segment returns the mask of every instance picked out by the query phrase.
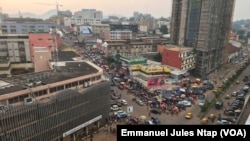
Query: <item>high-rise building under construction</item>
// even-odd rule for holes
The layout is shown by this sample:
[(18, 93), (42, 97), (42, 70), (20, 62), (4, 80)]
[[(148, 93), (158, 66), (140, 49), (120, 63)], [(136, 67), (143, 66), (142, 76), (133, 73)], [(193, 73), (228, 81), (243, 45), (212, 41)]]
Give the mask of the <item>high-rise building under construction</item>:
[(194, 47), (196, 54), (196, 61), (195, 74), (205, 79), (207, 75), (215, 71), (224, 61), (224, 56), (227, 55), (226, 47), (228, 39), (228, 34), (230, 33), (233, 14), (235, 2), (235, 0), (173, 0), (172, 5), (171, 28), (170, 33), (171, 43), (176, 45)]

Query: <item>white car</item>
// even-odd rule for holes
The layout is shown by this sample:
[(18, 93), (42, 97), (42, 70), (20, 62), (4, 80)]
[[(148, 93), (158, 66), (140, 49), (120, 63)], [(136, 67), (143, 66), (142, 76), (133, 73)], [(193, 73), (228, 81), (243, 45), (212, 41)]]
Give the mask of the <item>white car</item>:
[(120, 101), (122, 105), (126, 106), (128, 104), (126, 100), (125, 99), (121, 99), (121, 101)]
[(218, 124), (221, 125), (231, 125), (233, 123), (227, 120), (218, 120)]
[(200, 106), (204, 106), (205, 104), (205, 100), (201, 100), (198, 105)]
[(245, 85), (242, 89), (246, 91), (249, 90), (249, 86)]
[(120, 110), (120, 107), (117, 105), (112, 105), (111, 108), (112, 111), (116, 111)]
[(114, 116), (116, 116), (122, 114), (126, 114), (126, 112), (122, 110), (117, 110), (119, 111), (114, 112)]
[(178, 105), (186, 105), (184, 106), (189, 107), (193, 104), (192, 103), (186, 100), (182, 100), (184, 101), (180, 101), (179, 100)]

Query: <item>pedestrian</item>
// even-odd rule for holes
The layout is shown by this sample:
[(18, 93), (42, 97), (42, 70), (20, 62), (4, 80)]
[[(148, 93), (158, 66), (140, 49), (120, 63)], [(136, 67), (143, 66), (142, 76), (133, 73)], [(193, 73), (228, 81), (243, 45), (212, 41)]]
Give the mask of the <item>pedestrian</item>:
[(109, 131), (111, 134), (112, 130), (112, 126), (110, 126), (110, 131)]

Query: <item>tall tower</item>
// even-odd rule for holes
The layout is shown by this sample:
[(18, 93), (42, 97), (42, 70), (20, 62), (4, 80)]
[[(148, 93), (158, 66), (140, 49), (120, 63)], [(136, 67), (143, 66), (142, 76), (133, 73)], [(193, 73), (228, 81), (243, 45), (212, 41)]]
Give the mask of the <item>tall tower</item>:
[(224, 63), (225, 48), (227, 44), (228, 38), (231, 28), (232, 17), (234, 9), (235, 0), (173, 0), (172, 6), (171, 29), (171, 43), (177, 45), (183, 45), (195, 48), (197, 59), (196, 57), (196, 61), (195, 74), (203, 78), (206, 78), (208, 74), (213, 72)]
[(2, 11), (2, 7), (0, 7), (0, 23), (2, 23), (3, 19), (2, 20), (3, 16)]
[[(2, 7), (0, 7), (0, 24), (3, 22), (3, 18)], [(1, 36), (2, 34), (2, 30), (0, 25), (0, 34)]]

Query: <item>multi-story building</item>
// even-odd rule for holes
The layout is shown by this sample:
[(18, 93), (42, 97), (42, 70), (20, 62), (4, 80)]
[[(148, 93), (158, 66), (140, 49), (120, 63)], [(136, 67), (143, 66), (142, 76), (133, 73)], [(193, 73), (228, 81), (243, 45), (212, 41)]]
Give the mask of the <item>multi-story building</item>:
[(132, 31), (133, 35), (134, 33), (138, 33), (138, 25), (136, 24), (124, 23), (120, 23), (122, 24), (110, 24), (110, 31), (118, 31), (116, 30), (121, 31)]
[(10, 34), (8, 35), (1, 35), (0, 38), (0, 51), (1, 49), (0, 56), (0, 60), (10, 60), (11, 63), (22, 63), (31, 62), (30, 50), (29, 43), (29, 38), (28, 34)]
[(117, 31), (110, 31), (106, 33), (104, 39), (107, 40), (131, 40), (132, 38), (132, 31), (121, 31), (115, 30)]
[(141, 24), (139, 25), (138, 26), (140, 34), (141, 33), (147, 33), (148, 31), (148, 26), (146, 25)]
[(91, 24), (101, 24), (101, 22), (103, 19), (103, 15), (102, 11), (97, 11), (94, 9), (83, 9), (80, 11), (75, 12), (73, 16), (71, 17), (65, 17), (64, 20), (64, 26), (68, 26), (68, 27), (72, 25), (76, 25)]
[(166, 45), (163, 49), (162, 54), (162, 63), (163, 65), (167, 65), (181, 70), (188, 71), (193, 70), (195, 66), (195, 60), (194, 49), (192, 48), (186, 47), (182, 47), (170, 45)]
[(110, 56), (114, 54), (119, 54), (123, 56), (133, 55), (134, 56), (141, 56), (139, 55), (144, 54), (152, 51), (152, 45), (153, 44), (142, 41), (135, 41), (117, 40), (108, 40), (104, 41), (107, 43), (107, 52), (108, 56)]
[(54, 22), (36, 21), (22, 21), (18, 20), (20, 21), (5, 21), (1, 23), (1, 26), (2, 34), (27, 34), (31, 32), (50, 32), (50, 29), (54, 29), (56, 28), (56, 24)]
[[(43, 64), (45, 60), (51, 60), (51, 54), (56, 47), (57, 49), (61, 42), (60, 37), (61, 36), (57, 35), (56, 34), (57, 38), (53, 38), (53, 35), (49, 33), (30, 33), (28, 34), (16, 34), (0, 35), (0, 56), (1, 64), (6, 67), (1, 68), (0, 74), (5, 74), (10, 75), (13, 73), (15, 74), (14, 70), (17, 69), (25, 69), (29, 70), (30, 69), (34, 70), (33, 69), (37, 70), (36, 67), (36, 63), (40, 63)], [(38, 62), (35, 63), (34, 60), (36, 58), (40, 58)], [(47, 66), (47, 71), (48, 69), (48, 62), (46, 62), (45, 66)], [(39, 52), (43, 54), (44, 55), (38, 55), (37, 53)], [(53, 44), (53, 40), (55, 41)]]
[(110, 81), (105, 81), (102, 69), (90, 62), (84, 61), (66, 61), (57, 65), (57, 71), (46, 71), (38, 73), (33, 73), (18, 75), (0, 80), (0, 87), (1, 91), (0, 96), (0, 140), (7, 141), (7, 140), (16, 141), (35, 141), (42, 140), (40, 141), (61, 140), (59, 141), (74, 139), (80, 135), (87, 135), (91, 134), (106, 123), (110, 110)]
[(103, 36), (105, 33), (110, 31), (110, 25), (108, 24), (91, 24), (93, 33), (93, 35), (94, 35), (98, 36), (102, 38), (105, 36)]
[[(57, 47), (58, 50), (60, 43), (61, 45), (61, 38), (58, 34), (54, 36), (52, 35), (54, 34), (48, 33), (30, 33), (28, 34), (29, 38), (29, 43), (31, 52), (30, 52), (32, 57), (34, 57), (34, 48), (39, 47), (43, 47), (47, 48), (50, 52), (54, 51)], [(57, 36), (56, 37), (56, 38), (53, 37)]]
[(171, 43), (176, 45), (194, 47), (196, 51), (196, 60), (195, 74), (204, 78), (209, 74), (216, 70), (224, 61), (224, 56), (226, 51), (226, 47), (228, 39), (231, 29), (231, 25), (234, 7), (235, 1), (233, 0), (173, 0), (172, 4), (171, 29)]

